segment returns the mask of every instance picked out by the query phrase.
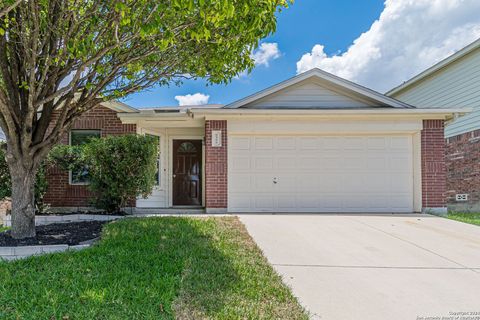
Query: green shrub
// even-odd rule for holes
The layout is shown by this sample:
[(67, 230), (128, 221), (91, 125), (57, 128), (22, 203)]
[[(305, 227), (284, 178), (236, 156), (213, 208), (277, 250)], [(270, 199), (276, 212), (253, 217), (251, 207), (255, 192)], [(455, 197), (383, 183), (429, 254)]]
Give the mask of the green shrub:
[(157, 169), (158, 147), (157, 141), (154, 137), (135, 135), (124, 135), (120, 136), (111, 136), (104, 138), (95, 138), (82, 146), (83, 160), (88, 164), (89, 172), (89, 188), (92, 192), (94, 196), (92, 203), (98, 208), (104, 209), (108, 212), (116, 212), (128, 205), (128, 201), (140, 196), (147, 197), (152, 191), (155, 181), (154, 177)]
[(57, 145), (49, 153), (48, 158), (48, 162), (52, 164), (56, 165), (63, 169), (67, 171), (81, 169), (86, 161), (84, 158), (84, 154), (81, 146)]
[[(44, 161), (44, 162), (37, 171), (35, 185), (35, 205), (37, 212), (42, 213), (48, 208), (48, 204), (44, 202), (44, 197), (46, 193), (48, 187), (48, 183), (46, 177), (46, 167), (48, 161)], [(0, 145), (0, 201), (8, 197), (11, 197), (11, 179), (9, 169), (5, 157), (5, 152), (6, 146), (3, 141)]]
[[(76, 171), (87, 168), (89, 184), (88, 188), (92, 191), (93, 197), (90, 202), (96, 207), (111, 212), (117, 212), (128, 205), (128, 200), (148, 196), (151, 192), (155, 183), (155, 175), (157, 171), (158, 141), (155, 137), (135, 135), (123, 135), (92, 139), (84, 145), (75, 146), (65, 145), (58, 145), (51, 150), (46, 161), (37, 172), (35, 191), (35, 202), (37, 211), (44, 212), (47, 207), (43, 200), (48, 186), (45, 174), (47, 166), (56, 165), (67, 171)], [(0, 148), (0, 199), (11, 196), (11, 183), (10, 176), (6, 162), (4, 149)]]

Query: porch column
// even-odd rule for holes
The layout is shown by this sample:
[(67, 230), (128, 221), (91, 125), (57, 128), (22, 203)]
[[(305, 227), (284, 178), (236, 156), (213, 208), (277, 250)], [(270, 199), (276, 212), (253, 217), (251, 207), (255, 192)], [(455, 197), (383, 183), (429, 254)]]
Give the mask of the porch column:
[(443, 214), (447, 212), (446, 201), (446, 176), (445, 153), (444, 124), (444, 120), (423, 120), (423, 129), (421, 133), (421, 146), (422, 168), (422, 203), (423, 211)]
[(206, 120), (205, 123), (205, 205), (207, 213), (225, 213), (227, 210), (227, 168), (228, 162), (227, 141), (227, 120)]

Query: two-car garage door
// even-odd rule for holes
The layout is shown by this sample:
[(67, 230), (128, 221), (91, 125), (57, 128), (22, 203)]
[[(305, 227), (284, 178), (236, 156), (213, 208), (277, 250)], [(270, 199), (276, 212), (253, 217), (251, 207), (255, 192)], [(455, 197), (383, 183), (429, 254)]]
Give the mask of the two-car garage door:
[(413, 212), (413, 176), (412, 139), (411, 135), (386, 136), (308, 136), (230, 135), (228, 147), (228, 204), (230, 212)]

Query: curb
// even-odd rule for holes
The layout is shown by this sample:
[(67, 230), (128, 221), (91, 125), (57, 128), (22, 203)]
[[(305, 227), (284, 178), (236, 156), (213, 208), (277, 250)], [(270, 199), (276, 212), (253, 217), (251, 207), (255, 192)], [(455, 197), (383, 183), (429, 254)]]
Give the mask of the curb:
[(41, 255), (51, 253), (64, 252), (70, 250), (80, 250), (85, 249), (93, 245), (93, 241), (92, 243), (75, 245), (71, 246), (67, 245), (56, 245), (34, 246), (28, 246), (6, 247), (0, 247), (0, 260), (10, 261), (25, 258), (36, 255)]
[[(122, 218), (125, 216), (119, 216), (87, 214), (73, 214), (71, 215), (53, 215), (35, 216), (35, 224), (36, 226), (52, 224), (57, 223), (69, 223), (73, 222), (94, 221), (110, 221)], [(11, 227), (11, 216), (9, 215), (4, 218), (3, 223), (5, 227)]]

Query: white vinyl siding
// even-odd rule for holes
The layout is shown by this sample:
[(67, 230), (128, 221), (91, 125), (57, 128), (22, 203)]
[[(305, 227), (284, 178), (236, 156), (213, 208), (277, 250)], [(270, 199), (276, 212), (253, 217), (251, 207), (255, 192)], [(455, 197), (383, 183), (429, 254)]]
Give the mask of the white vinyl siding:
[(333, 89), (314, 81), (305, 81), (286, 89), (285, 89), (250, 104), (244, 107), (251, 108), (336, 108), (357, 108), (378, 106), (378, 102), (377, 104), (364, 100), (359, 97), (350, 97)]
[(413, 85), (398, 93), (393, 95), (394, 98), (420, 108), (471, 108), (475, 111), (465, 116), (461, 117), (446, 126), (445, 136), (449, 137), (475, 130), (480, 128), (480, 49), (477, 49), (464, 57), (446, 66), (418, 83)]
[(376, 136), (303, 136), (233, 135), (229, 137), (228, 170), (228, 200), (229, 212), (412, 212), (414, 204), (413, 193), (414, 186), (413, 161), (413, 140), (411, 135)]

